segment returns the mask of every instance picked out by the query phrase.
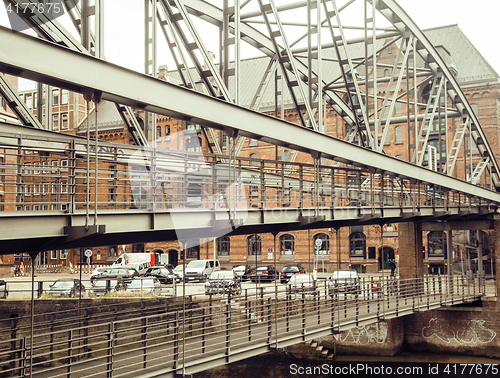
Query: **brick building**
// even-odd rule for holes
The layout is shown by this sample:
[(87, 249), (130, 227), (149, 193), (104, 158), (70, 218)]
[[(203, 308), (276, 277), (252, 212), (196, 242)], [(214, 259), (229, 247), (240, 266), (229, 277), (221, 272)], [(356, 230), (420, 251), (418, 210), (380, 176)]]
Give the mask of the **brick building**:
[[(390, 259), (397, 259), (400, 247), (398, 239), (398, 224), (385, 224), (376, 226), (357, 226), (334, 229), (322, 229), (265, 234), (226, 236), (210, 242), (199, 241), (201, 245), (186, 249), (186, 259), (211, 258), (215, 255), (225, 267), (242, 264), (257, 265), (273, 264), (276, 257), (278, 267), (297, 261), (311, 270), (315, 262), (328, 272), (338, 269), (355, 269), (360, 272), (378, 272), (381, 268), (388, 269)], [(499, 76), (483, 58), (456, 25), (426, 30), (426, 34), (451, 69), (477, 115), (493, 151), (498, 159), (499, 117)], [(80, 96), (61, 91), (56, 93), (60, 104), (54, 111), (53, 130), (72, 131), (77, 135), (86, 135), (87, 121), (82, 115), (83, 101)], [(174, 264), (183, 259), (182, 247), (178, 241), (123, 245), (118, 240), (116, 245), (94, 248), (92, 263), (111, 263), (119, 253), (147, 251), (167, 253)], [(247, 138), (243, 144), (239, 156), (250, 158), (258, 164), (260, 160), (282, 160), (300, 163), (315, 163), (310, 155), (271, 145), (259, 140)], [(199, 125), (159, 115), (153, 130), (153, 124), (146, 125), (149, 140), (163, 140), (180, 131), (189, 131), (199, 142), (202, 151), (209, 152), (215, 144), (211, 136), (205, 137)], [(98, 107), (99, 139), (116, 143), (133, 144), (132, 139), (114, 105), (102, 101)], [(446, 170), (446, 152), (449, 148), (461, 118), (449, 118), (446, 127), (441, 119), (436, 120), (429, 138), (429, 144), (435, 148), (437, 171)], [(411, 160), (413, 138), (406, 123), (390, 124), (390, 131), (384, 141), (384, 153), (405, 160)], [(424, 266), (430, 273), (444, 272), (446, 255), (445, 238), (442, 233), (434, 232), (424, 234), (423, 252), (425, 257)], [(241, 97), (250, 100), (267, 65), (265, 58), (252, 58), (242, 62), (242, 76), (247, 78), (248, 86), (242, 86), (250, 95)], [(301, 123), (290, 101), (286, 101), (283, 113), (275, 114), (273, 104), (274, 90), (270, 87), (263, 97), (260, 110), (294, 123)], [(330, 106), (325, 111), (326, 134), (344, 139), (349, 132), (343, 120)], [(389, 78), (394, 57), (398, 52), (395, 44), (389, 44), (380, 53), (378, 59), (378, 76)], [(479, 154), (470, 161), (464, 158), (464, 154), (458, 154), (454, 175), (458, 177), (469, 177), (480, 158)], [(472, 248), (474, 235), (458, 235), (454, 243), (457, 253)], [(419, 89), (417, 101), (421, 114), (430, 96), (431, 82)], [(178, 82), (178, 74), (163, 67), (160, 71), (160, 78), (173, 82)], [(408, 112), (401, 102), (396, 102), (393, 115), (404, 117)], [(42, 258), (47, 263), (60, 262), (60, 254), (49, 252)], [(224, 153), (227, 147), (227, 140), (222, 132), (216, 130), (215, 134)], [(65, 258), (77, 262), (81, 251), (69, 251), (61, 253)], [(472, 150), (477, 149), (466, 135), (462, 149)], [(34, 99), (34, 92), (21, 94), (29, 107)], [(378, 106), (386, 95), (382, 82), (378, 89)], [(92, 111), (89, 117), (90, 135), (95, 135), (94, 115)], [(136, 110), (136, 116), (142, 126), (146, 118), (141, 110)], [(366, 73), (359, 67), (357, 74), (361, 77), (373, 78), (373, 72)], [(318, 238), (322, 241), (321, 246), (315, 250), (315, 242)], [(250, 193), (250, 206), (258, 206)], [(429, 159), (426, 153), (423, 165), (429, 165)], [(479, 184), (487, 186), (491, 183), (487, 179)], [(326, 166), (329, 162), (321, 160), (321, 164)], [(271, 249), (275, 251), (275, 255), (268, 254)], [(401, 87), (407, 86), (404, 79)], [(489, 243), (482, 243), (488, 249)]]

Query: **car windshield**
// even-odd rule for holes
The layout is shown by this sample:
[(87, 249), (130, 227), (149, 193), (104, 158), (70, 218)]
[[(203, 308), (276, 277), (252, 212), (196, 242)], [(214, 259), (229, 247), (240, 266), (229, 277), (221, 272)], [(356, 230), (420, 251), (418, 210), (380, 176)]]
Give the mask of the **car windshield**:
[(142, 282), (142, 287), (144, 287), (149, 286), (149, 287), (153, 286), (153, 280), (144, 279), (140, 279), (138, 280), (133, 280), (128, 286), (128, 288), (140, 288)]
[(244, 266), (236, 266), (238, 267), (234, 267), (233, 270), (236, 271), (242, 271), (246, 270), (246, 267)]
[(267, 267), (260, 267), (256, 270), (260, 272), (271, 270), (271, 268)]
[(193, 261), (188, 264), (188, 268), (203, 268), (205, 265), (205, 261)]
[(124, 275), (128, 274), (128, 270), (126, 269), (111, 269), (107, 272), (105, 273), (114, 274)]
[(175, 272), (182, 272), (183, 270), (183, 265), (179, 265), (177, 266), (172, 270)]
[(297, 272), (299, 271), (298, 267), (294, 266), (289, 266), (291, 267), (284, 267), (282, 270), (282, 272)]
[(161, 268), (155, 268), (150, 271), (150, 273), (157, 274), (165, 274), (167, 273), (167, 269)]
[(216, 271), (218, 272), (213, 272), (210, 277), (210, 279), (233, 279), (234, 277), (233, 273), (230, 271)]
[(75, 284), (71, 281), (56, 281), (53, 286), (54, 287), (71, 287)]

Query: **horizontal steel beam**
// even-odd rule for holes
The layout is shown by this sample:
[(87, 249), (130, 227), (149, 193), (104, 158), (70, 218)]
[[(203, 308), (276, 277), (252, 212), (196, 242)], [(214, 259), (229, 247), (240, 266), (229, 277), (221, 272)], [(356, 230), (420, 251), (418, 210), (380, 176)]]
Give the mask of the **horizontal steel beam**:
[[(77, 240), (71, 235), (72, 229), (78, 230), (85, 226), (86, 215), (83, 211), (73, 214), (67, 214), (62, 211), (6, 213), (0, 213), (0, 254), (23, 253), (32, 251), (99, 246), (116, 244), (116, 239), (124, 244), (173, 240), (178, 240), (176, 231), (179, 231), (179, 214), (183, 215), (181, 231), (194, 233), (201, 230), (206, 235), (217, 231), (213, 226), (213, 219), (219, 219), (222, 223), (227, 217), (227, 211), (223, 209), (216, 212), (204, 209), (188, 209), (168, 212), (152, 213), (139, 210), (99, 210), (99, 232), (92, 232)], [(422, 207), (419, 212), (414, 212), (413, 207), (387, 207), (377, 213), (370, 207), (348, 207), (320, 208), (317, 215), (314, 208), (271, 208), (263, 210), (251, 208), (239, 227), (230, 234), (242, 234), (261, 233), (289, 230), (327, 228), (339, 228), (348, 226), (419, 221), (429, 221), (450, 218), (456, 220), (462, 217), (467, 219), (473, 216), (483, 219), (491, 214), (486, 211), (480, 214), (476, 208), (474, 215), (458, 207), (449, 207), (446, 211), (440, 207)]]
[(493, 202), (500, 202), (500, 194), (448, 176), (369, 150), (279, 119), (231, 104), (136, 72), (65, 48), (49, 42), (40, 40), (20, 33), (12, 33), (8, 28), (0, 28), (0, 39), (2, 43), (0, 50), (0, 70), (29, 79), (46, 83), (82, 93), (97, 91), (101, 92), (104, 99), (144, 109), (151, 112), (161, 114), (211, 127), (217, 128), (274, 144), (309, 153), (319, 154), (323, 157), (396, 176), (433, 184), (469, 195), (483, 198)]

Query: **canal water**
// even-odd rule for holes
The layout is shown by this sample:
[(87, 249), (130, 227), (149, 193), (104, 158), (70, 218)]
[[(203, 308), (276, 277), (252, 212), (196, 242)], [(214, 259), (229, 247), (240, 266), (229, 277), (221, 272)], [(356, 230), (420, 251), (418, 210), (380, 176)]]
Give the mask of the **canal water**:
[(299, 358), (283, 352), (281, 353), (269, 353), (193, 375), (197, 378), (258, 378), (262, 377), (277, 378), (308, 377), (387, 377), (391, 376), (400, 378), (429, 377), (500, 377), (500, 359), (494, 359), (470, 356), (405, 353), (393, 357), (370, 356), (338, 356), (334, 359), (314, 358)]

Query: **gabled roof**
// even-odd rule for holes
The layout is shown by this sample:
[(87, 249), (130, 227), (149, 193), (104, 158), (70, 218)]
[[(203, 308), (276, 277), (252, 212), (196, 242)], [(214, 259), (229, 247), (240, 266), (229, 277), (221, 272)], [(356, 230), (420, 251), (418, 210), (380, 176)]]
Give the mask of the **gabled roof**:
[[(124, 122), (117, 109), (115, 103), (106, 101), (101, 101), (97, 107), (97, 117), (98, 127), (99, 131), (112, 130), (116, 130), (118, 126), (118, 128), (123, 128)], [(89, 127), (90, 131), (95, 131), (95, 117), (96, 119), (95, 108), (89, 112), (88, 118), (89, 122)], [(87, 117), (85, 117), (80, 124), (78, 128), (78, 133), (87, 132)]]
[(457, 24), (423, 30), (425, 34), (434, 46), (442, 45), (448, 50), (457, 68), (457, 74), (456, 79), (460, 85), (466, 85), (481, 82), (498, 81), (499, 77), (496, 72), (460, 29)]

